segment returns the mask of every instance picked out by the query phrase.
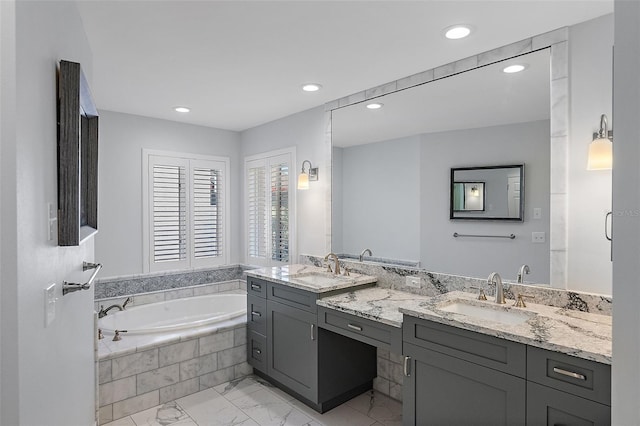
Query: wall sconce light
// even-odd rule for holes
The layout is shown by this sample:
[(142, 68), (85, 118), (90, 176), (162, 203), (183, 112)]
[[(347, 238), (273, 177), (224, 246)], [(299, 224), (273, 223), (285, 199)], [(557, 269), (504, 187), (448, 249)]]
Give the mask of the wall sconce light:
[[(305, 190), (309, 189), (309, 181), (318, 181), (318, 168), (313, 168), (311, 162), (308, 160), (304, 160), (302, 164), (302, 170), (298, 178), (297, 190)], [(305, 171), (305, 163), (309, 164), (308, 172)]]
[(478, 195), (479, 197), (479, 190), (477, 186), (473, 186), (470, 191), (471, 196), (477, 197)]
[(607, 170), (612, 169), (612, 153), (613, 131), (607, 129), (607, 118), (605, 114), (602, 114), (600, 122), (600, 128), (598, 132), (593, 133), (593, 140), (589, 145), (587, 170)]

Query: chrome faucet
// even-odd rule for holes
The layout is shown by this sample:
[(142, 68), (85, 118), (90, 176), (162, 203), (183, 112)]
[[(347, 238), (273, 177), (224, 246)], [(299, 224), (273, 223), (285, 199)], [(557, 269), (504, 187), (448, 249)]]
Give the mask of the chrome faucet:
[(489, 276), (487, 281), (489, 285), (495, 282), (496, 287), (495, 292), (495, 302), (499, 304), (504, 304), (506, 303), (503, 290), (503, 285), (502, 280), (500, 276), (497, 272), (492, 272)]
[(524, 275), (526, 274), (530, 274), (530, 269), (528, 265), (525, 264), (521, 266), (517, 275), (517, 283), (523, 283), (524, 281)]
[[(335, 275), (339, 275), (340, 273), (340, 267), (339, 260), (337, 255), (331, 252), (332, 253), (327, 254), (324, 259), (326, 262), (331, 257), (334, 259), (335, 263), (335, 267), (333, 271), (333, 272)], [(329, 269), (330, 271), (330, 267), (329, 265)]]
[(363, 262), (364, 255), (368, 253), (369, 256), (372, 256), (372, 252), (369, 248), (365, 248), (361, 253), (359, 257), (359, 261), (362, 262)]
[(107, 315), (109, 311), (115, 308), (118, 308), (120, 312), (121, 311), (125, 310), (126, 306), (131, 302), (131, 297), (128, 297), (122, 305), (114, 304), (105, 309), (103, 305), (101, 305), (98, 315), (99, 318), (102, 318)]

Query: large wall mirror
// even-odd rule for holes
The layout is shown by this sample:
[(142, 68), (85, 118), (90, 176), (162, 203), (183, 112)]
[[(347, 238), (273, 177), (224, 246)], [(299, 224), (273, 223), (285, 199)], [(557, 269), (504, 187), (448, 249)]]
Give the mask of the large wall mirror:
[[(356, 254), (369, 247), (376, 257), (416, 261), (426, 270), (484, 278), (492, 271), (501, 271), (506, 279), (514, 279), (518, 267), (525, 263), (532, 267), (528, 281), (540, 283), (550, 282), (550, 97), (550, 48), (534, 52), (444, 78), (332, 111), (332, 250), (337, 253)], [(505, 165), (526, 165), (526, 182), (521, 174), (522, 192), (528, 194), (524, 208), (514, 192), (514, 214), (506, 213), (508, 221), (491, 221), (451, 220), (450, 216), (485, 214), (491, 209), (485, 196), (483, 205), (470, 203), (466, 212), (454, 212), (451, 203), (451, 169), (460, 170), (472, 166), (478, 168)], [(488, 178), (465, 176), (464, 180), (477, 185), (457, 189), (484, 196), (489, 189)], [(453, 234), (514, 235), (518, 238), (453, 238)], [(526, 67), (520, 73), (505, 73), (503, 68), (518, 63)], [(545, 241), (532, 243), (533, 232), (546, 235)], [(376, 110), (366, 106), (373, 101), (383, 105)]]

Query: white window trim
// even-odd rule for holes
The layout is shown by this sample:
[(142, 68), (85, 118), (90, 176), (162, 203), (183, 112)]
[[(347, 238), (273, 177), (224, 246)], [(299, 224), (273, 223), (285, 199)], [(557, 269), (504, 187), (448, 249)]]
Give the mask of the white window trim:
[[(231, 178), (230, 161), (229, 157), (213, 156), (180, 152), (148, 149), (142, 148), (142, 250), (143, 272), (148, 273), (152, 272), (150, 251), (151, 245), (151, 238), (149, 218), (151, 203), (149, 189), (149, 156), (160, 156), (178, 158), (189, 160), (199, 160), (225, 162), (226, 174), (223, 184), (225, 197), (224, 214), (223, 221), (224, 225), (223, 256), (209, 266), (211, 267), (229, 264), (230, 258), (231, 234), (231, 213), (230, 209), (231, 201), (230, 182)], [(201, 269), (206, 266), (199, 261), (187, 268), (176, 268), (173, 270), (184, 270)], [(189, 249), (189, 257), (193, 255), (190, 247)], [(159, 272), (154, 269), (153, 272)], [(172, 269), (165, 269), (168, 271)]]
[(244, 201), (244, 258), (246, 263), (254, 262), (255, 266), (276, 266), (286, 264), (286, 263), (274, 261), (269, 258), (264, 262), (249, 260), (249, 249), (248, 242), (249, 232), (248, 227), (249, 215), (248, 208), (249, 202), (248, 197), (249, 197), (247, 185), (248, 163), (252, 161), (261, 160), (284, 155), (290, 155), (291, 161), (289, 179), (289, 186), (290, 190), (289, 195), (289, 264), (297, 263), (298, 256), (297, 249), (297, 198), (296, 194), (297, 190), (297, 174), (296, 147), (291, 147), (282, 149), (265, 152), (244, 157), (243, 183)]

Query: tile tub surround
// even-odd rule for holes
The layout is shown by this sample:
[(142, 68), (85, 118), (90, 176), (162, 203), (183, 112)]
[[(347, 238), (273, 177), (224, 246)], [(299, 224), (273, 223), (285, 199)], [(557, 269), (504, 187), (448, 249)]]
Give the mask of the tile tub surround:
[(151, 335), (130, 336), (124, 335), (123, 340), (113, 343), (108, 335), (98, 343), (99, 365), (98, 370), (99, 424), (104, 424), (211, 387), (252, 374), (252, 369), (246, 362), (246, 318), (243, 316), (217, 325), (217, 327), (207, 326), (180, 334), (167, 334), (163, 337)]
[(199, 285), (177, 289), (156, 291), (147, 293), (132, 294), (95, 300), (95, 311), (99, 312), (102, 306), (106, 308), (114, 304), (122, 305), (127, 298), (131, 298), (126, 307), (131, 307), (183, 298), (222, 293), (246, 292), (246, 280), (233, 280)]
[[(362, 262), (345, 259), (340, 259), (341, 266), (348, 266), (349, 270), (356, 273), (377, 277), (377, 287), (399, 290), (423, 296), (434, 296), (453, 291), (463, 291), (477, 294), (479, 287), (484, 288), (488, 298), (494, 291), (494, 284), (488, 285), (486, 279), (467, 277), (431, 272), (424, 269), (377, 264), (368, 262)], [(515, 299), (519, 293), (534, 296), (534, 303), (605, 315), (611, 315), (612, 309), (612, 298), (607, 296), (556, 289), (550, 287), (506, 282), (503, 281), (505, 297), (511, 299)], [(308, 255), (300, 255), (299, 259), (300, 263), (321, 267), (325, 264), (323, 257)], [(420, 277), (420, 289), (406, 286), (406, 276)], [(507, 277), (503, 276), (503, 280)]]
[(96, 280), (95, 289), (95, 300), (126, 296), (127, 295), (185, 288), (199, 285), (245, 279), (244, 272), (255, 267), (243, 265), (228, 265), (221, 267), (186, 271), (177, 271), (104, 278)]
[(318, 294), (334, 292), (351, 288), (375, 283), (377, 279), (376, 277), (354, 272), (350, 270), (350, 276), (335, 276), (335, 282), (331, 281), (317, 285), (313, 285), (297, 280), (296, 274), (317, 273), (333, 278), (333, 274), (327, 272), (325, 268), (315, 267), (308, 264), (304, 265), (297, 264), (289, 265), (268, 268), (256, 269), (246, 272), (246, 275), (263, 279)]

